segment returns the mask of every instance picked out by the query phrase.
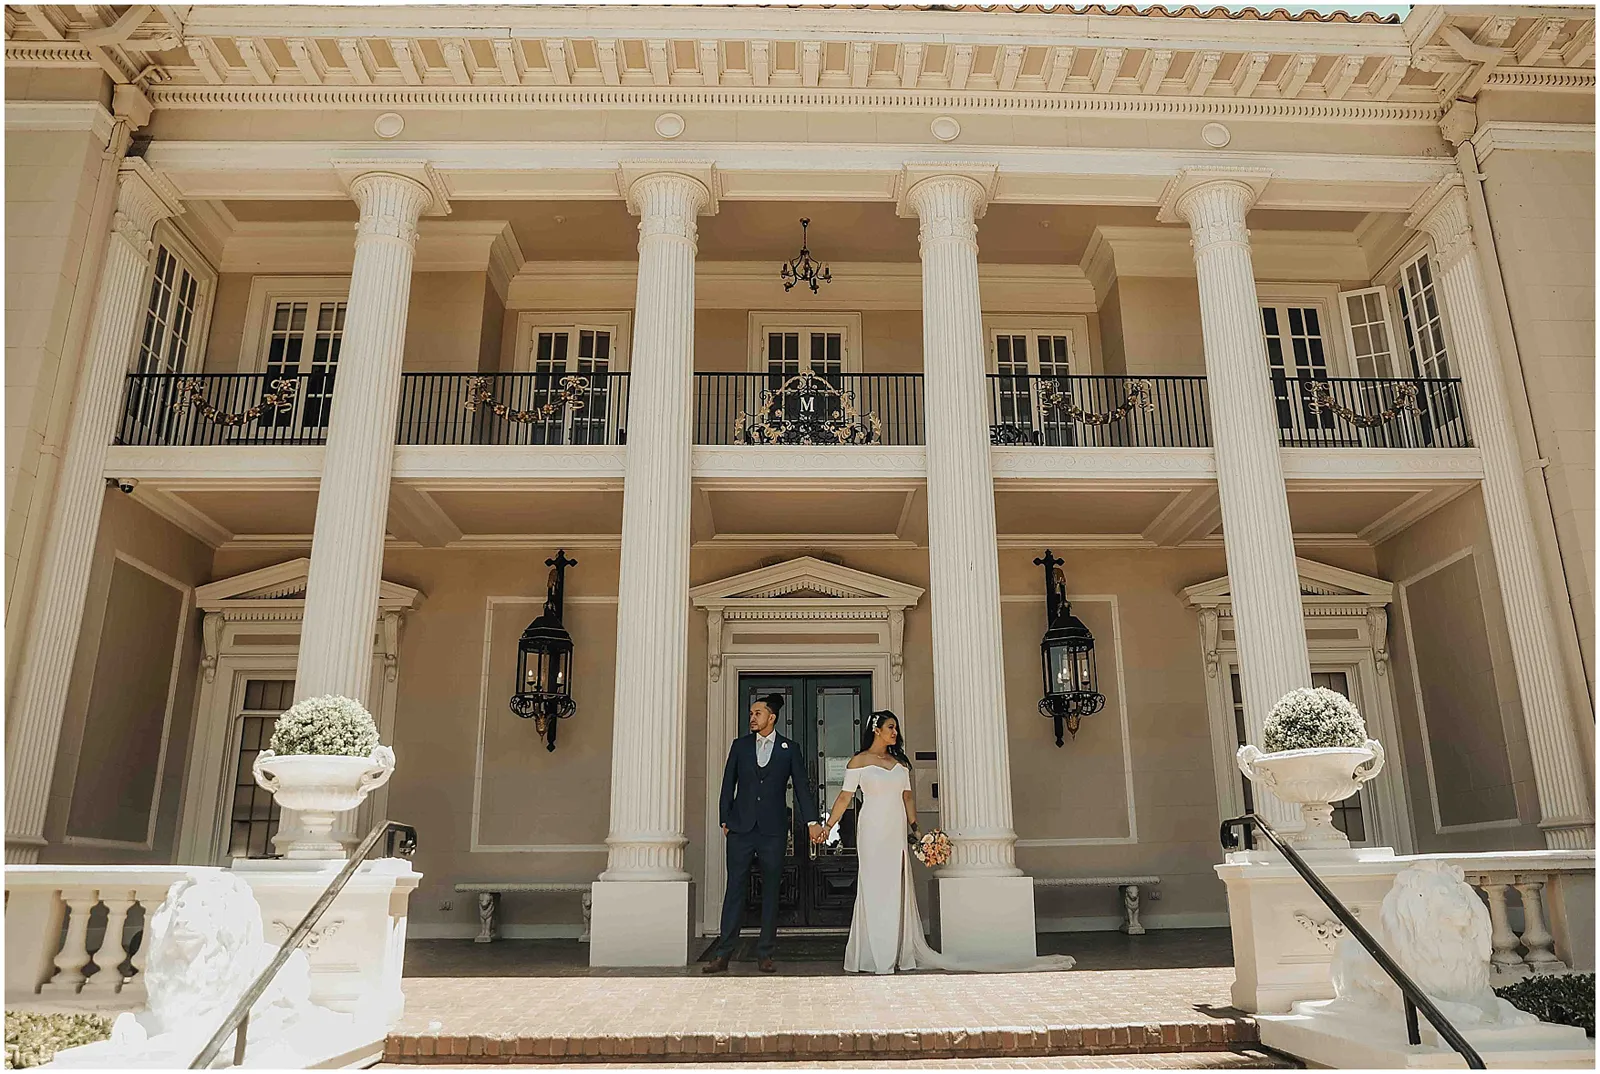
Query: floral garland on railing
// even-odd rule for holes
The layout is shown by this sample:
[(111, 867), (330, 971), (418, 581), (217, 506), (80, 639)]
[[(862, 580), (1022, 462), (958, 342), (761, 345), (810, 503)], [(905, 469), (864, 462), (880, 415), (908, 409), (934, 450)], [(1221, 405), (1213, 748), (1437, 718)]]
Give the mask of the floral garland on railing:
[(1065, 417), (1089, 426), (1106, 426), (1123, 419), (1136, 409), (1155, 410), (1153, 381), (1140, 379), (1129, 382), (1127, 397), (1116, 407), (1104, 413), (1087, 412), (1074, 402), (1070, 390), (1065, 390), (1048, 381), (1042, 381), (1039, 388), (1041, 406), (1046, 410), (1057, 411)]
[(1327, 408), (1341, 418), (1360, 428), (1373, 428), (1393, 421), (1404, 411), (1420, 413), (1417, 384), (1409, 382), (1400, 382), (1394, 386), (1395, 402), (1375, 415), (1365, 414), (1337, 402), (1333, 397), (1331, 388), (1326, 382), (1313, 380), (1310, 385), (1308, 406), (1316, 414)]
[(560, 393), (553, 399), (532, 410), (512, 410), (508, 404), (496, 401), (487, 377), (473, 377), (468, 380), (464, 408), (470, 413), (476, 411), (480, 405), (488, 404), (488, 409), (495, 415), (517, 423), (531, 423), (548, 421), (561, 406), (577, 411), (582, 408), (590, 391), (589, 378), (570, 374), (559, 381)]
[(169, 404), (175, 413), (193, 407), (202, 418), (225, 427), (236, 427), (258, 419), (265, 409), (281, 414), (292, 409), (298, 386), (297, 379), (281, 378), (270, 382), (271, 392), (264, 394), (260, 403), (238, 413), (222, 413), (207, 397), (204, 383), (195, 379), (179, 382), (175, 390), (183, 397)]
[[(740, 413), (734, 422), (733, 438), (736, 443), (806, 445), (833, 444), (880, 444), (882, 439), (882, 423), (874, 412), (862, 417), (857, 411), (854, 391), (836, 387), (814, 372), (804, 371), (789, 378), (778, 389), (763, 389), (757, 414)], [(802, 416), (793, 419), (784, 412), (789, 398), (802, 399)], [(817, 399), (834, 400), (832, 405), (824, 402), (822, 412), (816, 411)]]

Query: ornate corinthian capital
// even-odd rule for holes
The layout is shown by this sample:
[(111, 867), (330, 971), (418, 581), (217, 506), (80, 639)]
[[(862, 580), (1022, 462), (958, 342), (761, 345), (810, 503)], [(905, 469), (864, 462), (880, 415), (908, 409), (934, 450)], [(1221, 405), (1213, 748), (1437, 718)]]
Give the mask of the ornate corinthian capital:
[(429, 189), (409, 177), (383, 172), (369, 172), (356, 177), (350, 184), (351, 194), (361, 212), (357, 229), (357, 241), (375, 237), (393, 238), (414, 246), (417, 234), (417, 223), (421, 215), (432, 204), (433, 196)]
[(977, 229), (976, 222), (985, 212), (989, 194), (980, 182), (968, 175), (948, 174), (931, 176), (916, 181), (904, 194), (904, 205), (920, 219), (919, 240), (924, 246), (942, 240), (955, 240), (976, 244)]
[(1451, 175), (1442, 180), (1420, 200), (1406, 222), (1406, 226), (1427, 232), (1433, 240), (1435, 248), (1436, 273), (1445, 271), (1461, 257), (1471, 251), (1474, 244), (1464, 182), (1460, 175)]
[(712, 193), (699, 178), (679, 172), (657, 171), (639, 175), (628, 183), (626, 194), (629, 209), (640, 217), (639, 229), (641, 240), (661, 236), (680, 239), (693, 244), (697, 241), (697, 218), (713, 206)]
[(127, 240), (145, 257), (151, 248), (153, 228), (158, 221), (181, 213), (183, 209), (177, 189), (151, 169), (142, 159), (124, 160), (119, 168), (117, 199), (112, 231)]

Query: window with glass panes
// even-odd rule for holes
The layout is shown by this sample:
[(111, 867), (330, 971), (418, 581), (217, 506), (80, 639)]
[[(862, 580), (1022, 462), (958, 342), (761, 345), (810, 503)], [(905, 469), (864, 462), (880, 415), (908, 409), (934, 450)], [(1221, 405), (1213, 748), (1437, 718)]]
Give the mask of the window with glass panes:
[[(1437, 296), (1429, 257), (1424, 253), (1406, 265), (1401, 271), (1397, 292), (1406, 347), (1416, 376), (1420, 378), (1449, 378), (1453, 376), (1445, 339), (1442, 316)], [(1433, 419), (1442, 425), (1457, 418), (1455, 397), (1452, 393), (1429, 393)]]
[[(1311, 408), (1308, 380), (1328, 378), (1327, 356), (1321, 312), (1317, 306), (1284, 305), (1275, 304), (1261, 306), (1262, 325), (1280, 428), (1332, 428), (1334, 415), (1325, 409), (1319, 413)], [(1291, 378), (1299, 378), (1292, 385)]]
[[(605, 444), (612, 386), (610, 375), (615, 363), (615, 330), (608, 326), (537, 326), (532, 328), (531, 369), (533, 373), (532, 398), (526, 403), (516, 401), (517, 409), (530, 409), (556, 404), (548, 420), (531, 428), (533, 443)], [(563, 380), (569, 376), (583, 376), (589, 384), (580, 406), (569, 407), (559, 402)]]
[(128, 416), (142, 426), (168, 417), (164, 403), (172, 397), (160, 375), (186, 372), (188, 368), (190, 351), (199, 327), (197, 320), (201, 299), (201, 283), (195, 272), (166, 244), (158, 242), (144, 321), (135, 358), (135, 372), (140, 375), (130, 386)]
[(233, 772), (228, 857), (257, 858), (276, 857), (271, 840), (279, 827), (280, 811), (272, 795), (255, 783), (253, 765), (258, 754), (269, 745), (278, 716), (292, 704), (294, 680), (251, 679), (246, 681), (243, 702), (235, 720), (236, 757)]
[[(1368, 840), (1363, 804), (1364, 790), (1333, 805), (1332, 823), (1353, 843), (1364, 843)], [(1237, 746), (1245, 746), (1248, 737), (1245, 722), (1241, 676), (1235, 671), (1231, 676), (1231, 698)], [(1311, 685), (1331, 690), (1346, 697), (1350, 695), (1347, 673), (1342, 672), (1313, 672)], [(1254, 812), (1254, 789), (1251, 781), (1240, 776), (1240, 783), (1245, 812)]]
[(293, 425), (305, 429), (322, 429), (328, 424), (346, 313), (346, 301), (330, 297), (283, 300), (274, 302), (264, 372), (267, 385), (280, 378), (297, 381), (296, 404), (294, 410), (276, 414), (263, 412), (260, 423), (281, 426)]
[(1065, 377), (1069, 375), (1070, 353), (1069, 337), (1063, 334), (1018, 331), (997, 333), (994, 338), (996, 383), (996, 423), (1013, 424), (1027, 428), (1056, 427), (1061, 423), (1051, 416), (1037, 413), (1038, 405), (1034, 377)]
[(766, 335), (766, 371), (778, 383), (807, 369), (834, 382), (843, 371), (844, 359), (844, 333), (836, 330), (815, 329), (769, 330)]

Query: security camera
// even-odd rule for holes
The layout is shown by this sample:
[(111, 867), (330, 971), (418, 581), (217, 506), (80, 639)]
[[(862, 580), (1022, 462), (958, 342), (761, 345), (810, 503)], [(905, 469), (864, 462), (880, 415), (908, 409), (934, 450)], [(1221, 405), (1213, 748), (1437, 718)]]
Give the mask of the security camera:
[(137, 484), (137, 480), (130, 478), (107, 478), (107, 486), (115, 488), (126, 494), (131, 494)]

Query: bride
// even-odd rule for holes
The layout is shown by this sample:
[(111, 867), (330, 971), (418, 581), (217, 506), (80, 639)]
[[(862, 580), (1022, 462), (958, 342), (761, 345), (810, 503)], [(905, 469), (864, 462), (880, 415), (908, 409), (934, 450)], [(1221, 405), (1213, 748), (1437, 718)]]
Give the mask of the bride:
[(849, 761), (843, 785), (817, 839), (826, 839), (849, 807), (858, 789), (864, 798), (857, 820), (858, 885), (844, 967), (847, 972), (889, 973), (922, 968), (997, 972), (1071, 969), (1075, 961), (1067, 955), (1032, 958), (1019, 963), (976, 964), (934, 951), (923, 938), (911, 871), (907, 832), (918, 833), (911, 779), (911, 766), (904, 749), (897, 716), (889, 710), (873, 711), (865, 727), (862, 751)]

